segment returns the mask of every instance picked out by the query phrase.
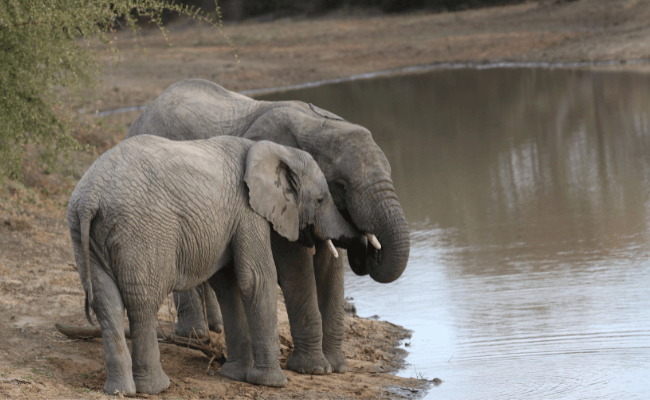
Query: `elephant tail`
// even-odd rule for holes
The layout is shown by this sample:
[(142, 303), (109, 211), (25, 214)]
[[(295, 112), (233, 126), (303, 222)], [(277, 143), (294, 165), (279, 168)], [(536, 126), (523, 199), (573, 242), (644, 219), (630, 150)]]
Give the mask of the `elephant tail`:
[(83, 267), (84, 275), (82, 284), (85, 292), (85, 314), (87, 319), (91, 325), (94, 325), (90, 312), (93, 302), (93, 294), (90, 259), (90, 225), (95, 215), (96, 210), (80, 214), (80, 227), (81, 245), (83, 257)]

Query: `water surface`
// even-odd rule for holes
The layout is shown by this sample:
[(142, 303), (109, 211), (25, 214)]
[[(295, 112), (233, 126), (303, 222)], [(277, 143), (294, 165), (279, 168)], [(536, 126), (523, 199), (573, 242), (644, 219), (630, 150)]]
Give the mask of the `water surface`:
[(412, 246), (410, 260), (403, 277), (385, 286), (347, 271), (346, 290), (362, 316), (376, 315), (415, 331), (408, 347), (408, 366), (399, 375), (443, 379), (443, 384), (430, 390), (428, 399), (650, 399), (650, 76), (549, 69), (461, 69), (406, 76), (349, 82), (267, 96), (263, 99), (297, 99), (309, 102), (369, 128), (391, 163), (394, 184), (411, 227)]

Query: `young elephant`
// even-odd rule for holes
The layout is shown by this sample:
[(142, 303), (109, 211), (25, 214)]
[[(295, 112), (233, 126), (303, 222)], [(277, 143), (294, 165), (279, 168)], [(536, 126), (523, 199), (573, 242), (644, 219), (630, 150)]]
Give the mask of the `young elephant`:
[[(221, 370), (223, 376), (269, 386), (284, 386), (287, 381), (279, 365), (280, 351), (276, 312), (277, 296), (276, 292), (277, 276), (272, 254), (270, 225), (285, 238), (312, 246), (314, 239), (325, 240), (357, 236), (357, 232), (344, 220), (335, 207), (322, 172), (308, 153), (269, 142), (254, 142), (242, 138), (223, 137), (187, 142), (175, 142), (157, 136), (142, 135), (122, 142), (101, 156), (84, 175), (72, 193), (68, 209), (68, 220), (76, 261), (86, 296), (86, 316), (91, 321), (89, 307), (93, 310), (101, 327), (107, 367), (105, 390), (109, 393), (157, 393), (169, 387), (169, 380), (162, 369), (156, 334), (156, 313), (169, 292), (189, 289), (209, 279), (222, 307), (229, 357)], [(124, 308), (127, 312), (132, 338), (132, 361), (125, 341), (123, 325)]]

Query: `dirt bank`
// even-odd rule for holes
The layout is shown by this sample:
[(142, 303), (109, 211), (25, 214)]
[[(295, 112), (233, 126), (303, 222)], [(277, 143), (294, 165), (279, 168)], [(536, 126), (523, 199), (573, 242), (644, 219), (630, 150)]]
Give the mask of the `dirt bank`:
[[(114, 66), (106, 53), (98, 53), (106, 67), (100, 100), (83, 106), (89, 109), (107, 110), (147, 104), (170, 84), (184, 78), (197, 77), (212, 80), (234, 91), (286, 86), (410, 66), (457, 62), (481, 63), (500, 61), (529, 62), (582, 62), (650, 59), (650, 0), (584, 0), (565, 3), (553, 1), (530, 2), (521, 5), (441, 14), (416, 13), (386, 16), (370, 12), (342, 11), (316, 19), (284, 19), (270, 22), (250, 21), (224, 27), (238, 49), (239, 63), (219, 33), (185, 21), (170, 27), (171, 49), (156, 31), (144, 31), (138, 49), (133, 48), (134, 40), (128, 31), (116, 34), (123, 61)], [(97, 149), (77, 156), (74, 168), (68, 166), (63, 173), (46, 175), (33, 164), (25, 164), (27, 188), (14, 184), (0, 191), (0, 321), (0, 398), (105, 398), (102, 389), (105, 374), (101, 339), (71, 341), (56, 331), (55, 322), (83, 325), (83, 294), (74, 263), (65, 218), (65, 207), (71, 188), (98, 154), (119, 143), (138, 111), (93, 120), (100, 122), (78, 134), (81, 140)], [(206, 373), (208, 360), (201, 352), (161, 343), (163, 366), (172, 380), (172, 386), (158, 398), (257, 398), (270, 399), (301, 398), (328, 399), (413, 397), (418, 394), (402, 388), (421, 388), (425, 382), (395, 377), (385, 372), (395, 369), (401, 356), (393, 346), (408, 335), (402, 328), (383, 322), (350, 317), (346, 319), (345, 353), (350, 363), (350, 373), (324, 376), (299, 375), (286, 370), (290, 385), (282, 389), (265, 388), (226, 380), (218, 376), (218, 365), (212, 364), (213, 375)], [(292, 349), (285, 309), (280, 301), (279, 311), (284, 361)], [(605, 67), (649, 71), (647, 62)], [(169, 310), (164, 306), (159, 315), (163, 325), (170, 319)]]

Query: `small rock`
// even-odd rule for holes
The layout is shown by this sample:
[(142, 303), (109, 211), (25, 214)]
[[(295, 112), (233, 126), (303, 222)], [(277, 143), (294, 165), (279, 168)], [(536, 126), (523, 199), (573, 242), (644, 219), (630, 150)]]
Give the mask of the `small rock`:
[(346, 300), (344, 300), (344, 311), (349, 315), (353, 316), (357, 316), (357, 311), (355, 305), (351, 303)]

